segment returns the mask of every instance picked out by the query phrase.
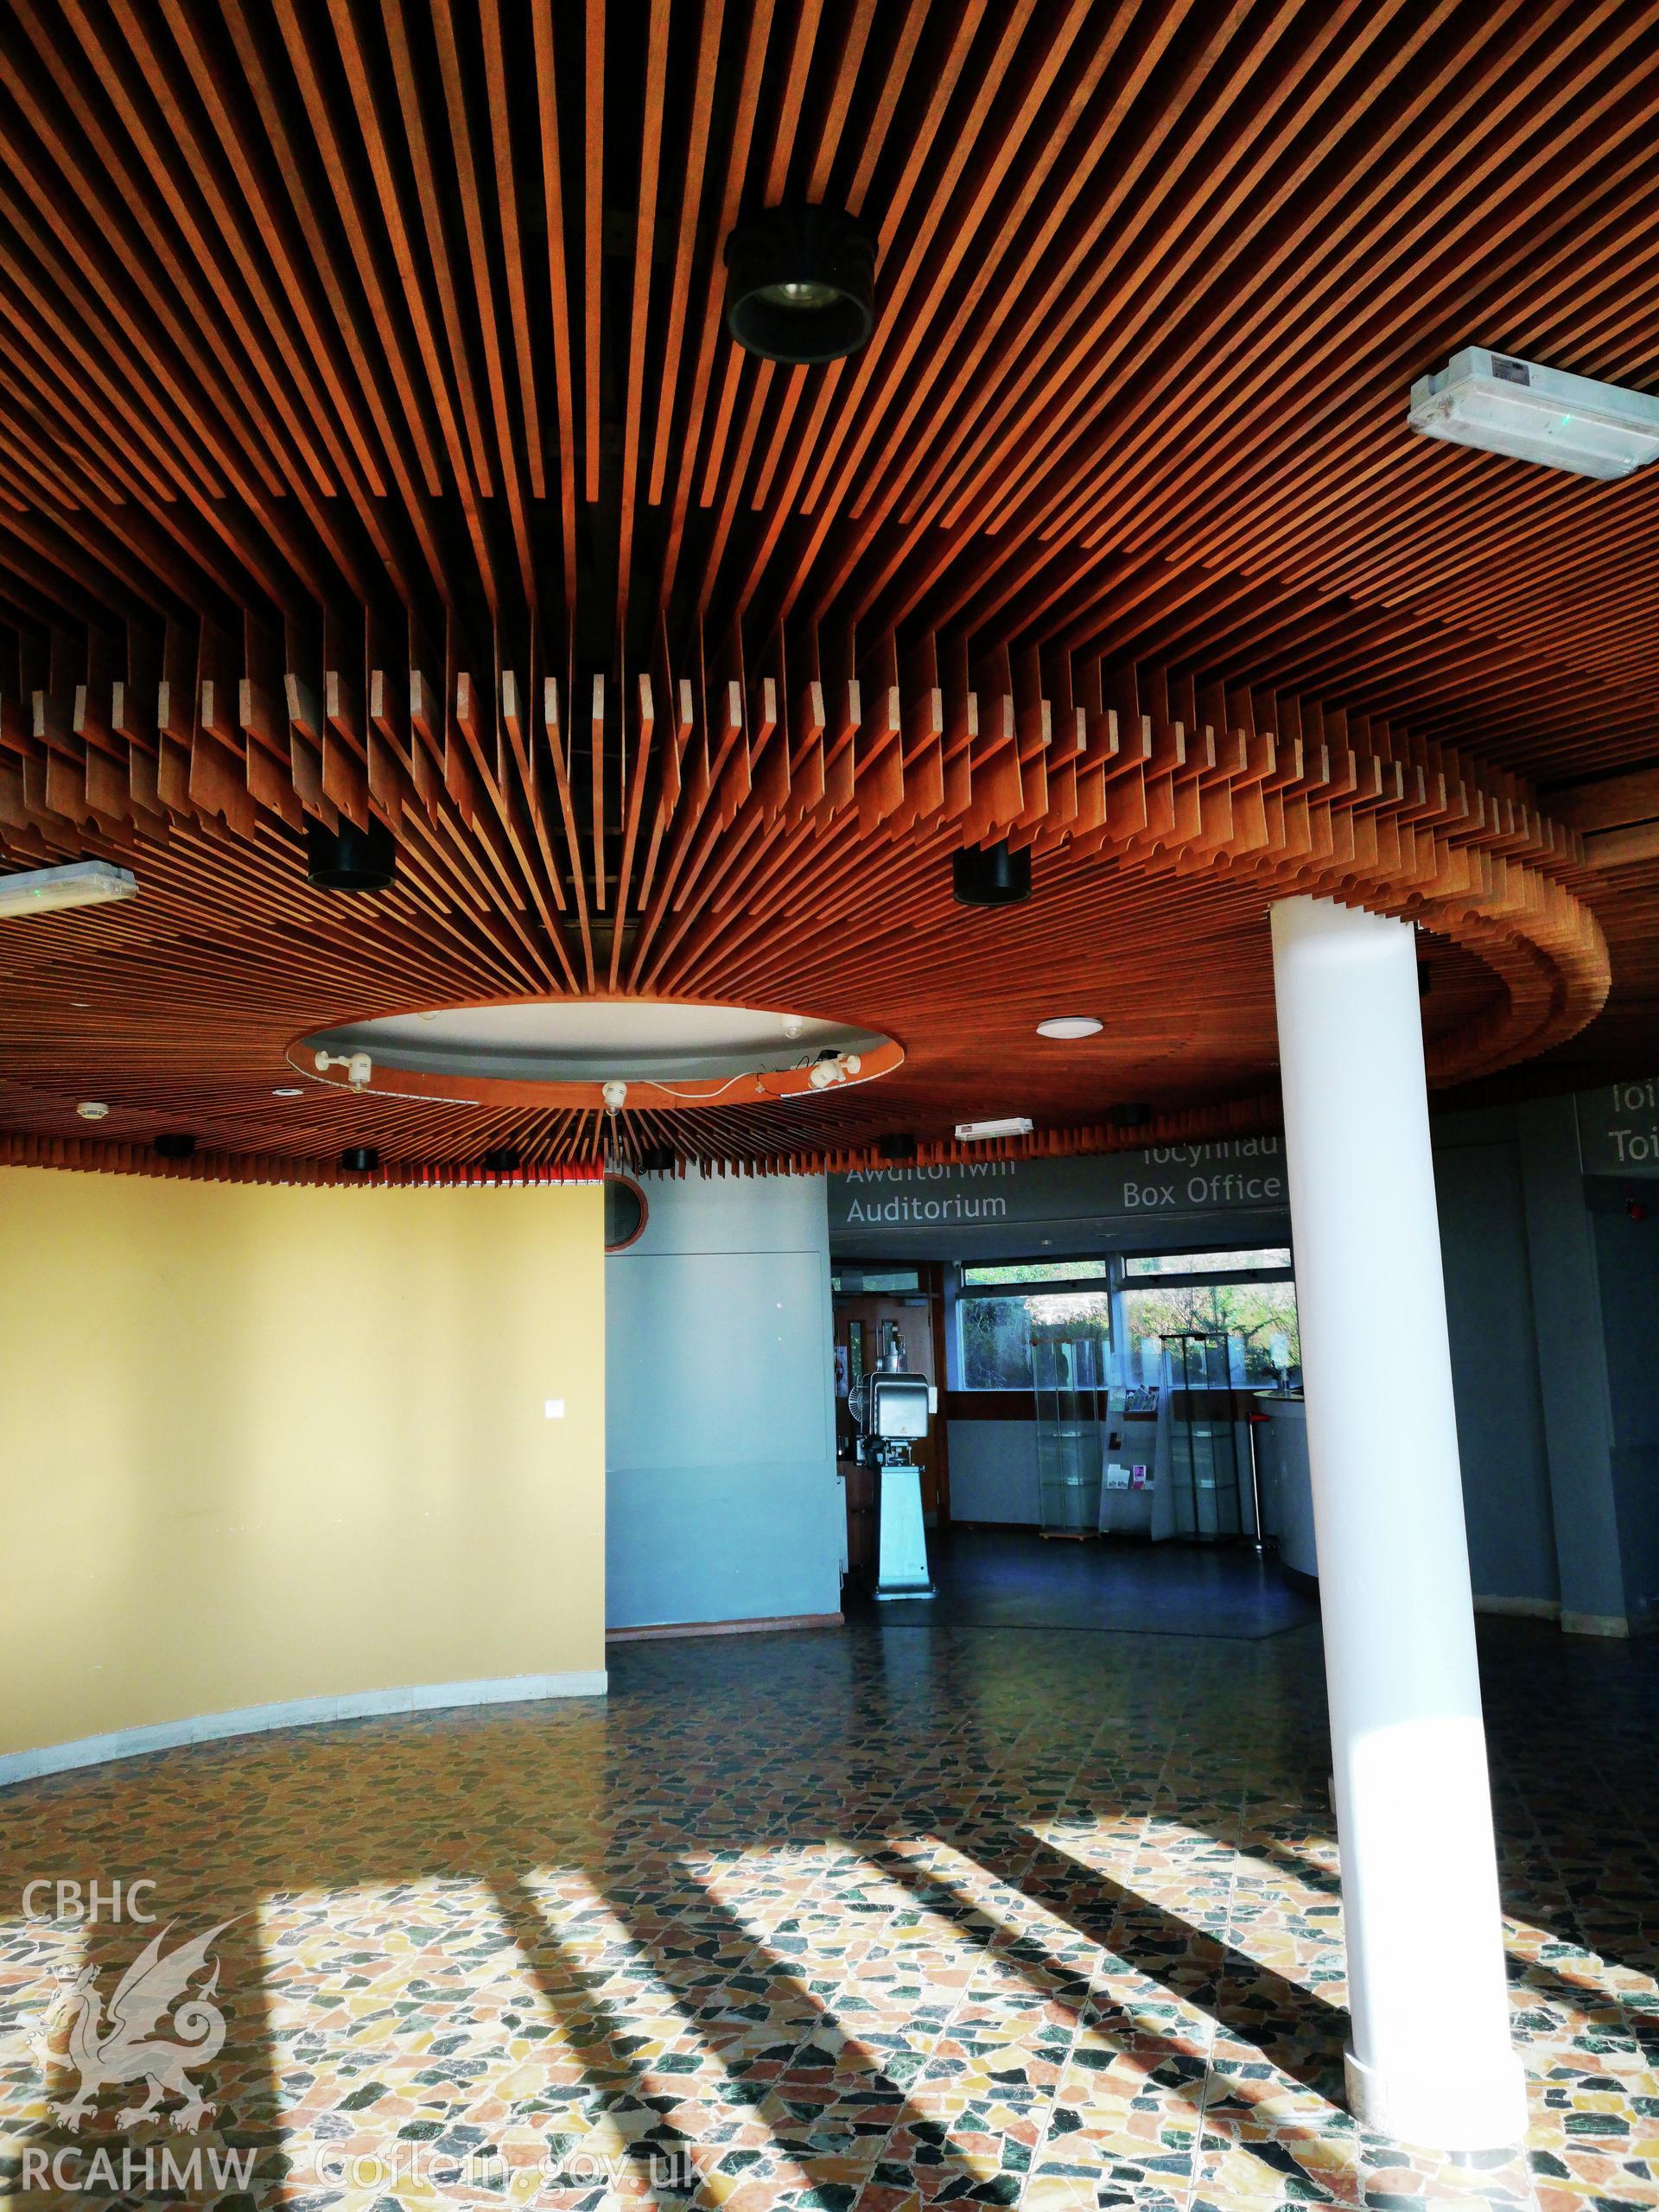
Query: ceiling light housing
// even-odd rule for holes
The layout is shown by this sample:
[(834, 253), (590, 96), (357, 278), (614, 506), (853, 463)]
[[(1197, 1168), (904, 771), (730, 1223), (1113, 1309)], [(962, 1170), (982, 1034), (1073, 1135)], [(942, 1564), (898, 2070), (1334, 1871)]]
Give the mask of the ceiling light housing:
[(90, 1122), (101, 1122), (108, 1117), (111, 1109), (106, 1103), (95, 1101), (83, 1101), (77, 1103), (76, 1111), (79, 1117)]
[(1659, 397), (1526, 361), (1473, 346), (1458, 352), (1442, 371), (1419, 378), (1411, 386), (1408, 423), (1421, 435), (1605, 480), (1620, 479), (1659, 456)]
[(874, 325), (874, 238), (857, 220), (836, 207), (797, 202), (768, 208), (740, 222), (726, 241), (728, 329), (736, 344), (764, 359), (795, 365), (825, 364), (856, 353), (867, 342)]
[(313, 818), (307, 824), (308, 880), (314, 887), (353, 892), (371, 892), (386, 889), (396, 879), (396, 842), (387, 824), (375, 818), (364, 829), (343, 818), (336, 830)]
[(1033, 1122), (1027, 1116), (1012, 1116), (1002, 1118), (956, 1124), (955, 1134), (959, 1141), (988, 1141), (1028, 1135), (1033, 1131)]
[(1037, 1033), (1046, 1039), (1061, 1041), (1080, 1040), (1100, 1033), (1103, 1026), (1098, 1018), (1084, 1015), (1069, 1015), (1046, 1018), (1037, 1024)]
[(153, 1148), (158, 1156), (167, 1160), (182, 1160), (192, 1157), (196, 1150), (197, 1140), (193, 1134), (183, 1132), (168, 1132), (157, 1135), (153, 1141)]
[(344, 1172), (355, 1174), (369, 1174), (379, 1171), (380, 1155), (378, 1147), (360, 1145), (345, 1147), (340, 1156), (340, 1167)]
[(952, 854), (952, 888), (956, 904), (974, 907), (997, 907), (1023, 902), (1030, 898), (1032, 887), (1032, 857), (1029, 847), (1014, 852), (1003, 840), (985, 848), (964, 848)]
[(1149, 1104), (1137, 1103), (1122, 1103), (1108, 1107), (1106, 1117), (1108, 1125), (1116, 1130), (1135, 1130), (1147, 1127), (1153, 1120), (1153, 1110)]
[(16, 918), (124, 900), (138, 894), (137, 878), (130, 870), (99, 861), (81, 861), (58, 867), (17, 873), (0, 878), (0, 918)]
[(518, 1173), (521, 1165), (521, 1155), (516, 1148), (512, 1147), (498, 1147), (486, 1151), (482, 1164), (486, 1172), (499, 1176), (510, 1176)]

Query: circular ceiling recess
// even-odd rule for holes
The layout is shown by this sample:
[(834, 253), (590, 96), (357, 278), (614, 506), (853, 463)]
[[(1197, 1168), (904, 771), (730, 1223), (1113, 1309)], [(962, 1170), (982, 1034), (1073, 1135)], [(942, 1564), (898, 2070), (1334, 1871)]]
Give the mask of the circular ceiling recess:
[(814, 1016), (729, 1005), (619, 998), (519, 1001), (419, 1010), (367, 1019), (300, 1037), (287, 1050), (290, 1063), (322, 1081), (374, 1094), (472, 1101), (675, 1109), (810, 1095), (875, 1079), (903, 1064), (902, 1047), (874, 1030)]

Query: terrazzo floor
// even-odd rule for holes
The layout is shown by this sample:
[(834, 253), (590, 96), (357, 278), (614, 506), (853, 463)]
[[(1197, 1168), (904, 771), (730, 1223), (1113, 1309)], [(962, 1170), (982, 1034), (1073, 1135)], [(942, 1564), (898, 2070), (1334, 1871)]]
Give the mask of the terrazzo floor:
[[(0, 2190), (26, 2204), (598, 2205), (629, 2202), (887, 2212), (947, 2202), (1042, 2208), (1493, 2205), (1581, 2212), (1659, 2202), (1658, 1648), (1579, 1643), (1531, 1624), (1483, 1626), (1516, 2037), (1530, 2074), (1532, 2130), (1526, 2152), (1465, 2164), (1412, 2155), (1358, 2130), (1340, 2107), (1344, 1986), (1317, 1627), (1249, 1641), (938, 1624), (614, 1647), (610, 1701), (473, 1710), (208, 1745), (0, 1792)], [(73, 2084), (60, 2024), (44, 2074), (34, 2046), (61, 1967), (91, 1964), (106, 1999), (152, 1929), (22, 1916), (23, 1884), (40, 1877), (150, 1881), (169, 1945), (213, 1928), (225, 2045), (195, 2077), (215, 2110), (195, 2138), (160, 2119), (123, 2132), (131, 2086), (106, 2088), (78, 2128), (51, 2113)]]

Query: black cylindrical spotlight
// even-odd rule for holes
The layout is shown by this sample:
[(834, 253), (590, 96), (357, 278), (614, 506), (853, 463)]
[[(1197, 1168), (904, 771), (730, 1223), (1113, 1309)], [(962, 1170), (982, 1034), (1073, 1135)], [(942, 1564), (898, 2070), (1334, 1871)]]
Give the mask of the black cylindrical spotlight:
[(396, 843), (389, 827), (376, 817), (364, 829), (342, 818), (337, 830), (314, 818), (307, 823), (308, 876), (312, 887), (340, 891), (378, 891), (391, 885), (396, 874)]
[(161, 1133), (153, 1139), (153, 1148), (160, 1158), (170, 1160), (181, 1160), (191, 1158), (196, 1148), (197, 1140), (192, 1133)]
[(345, 1172), (356, 1174), (369, 1174), (378, 1172), (380, 1165), (380, 1155), (377, 1147), (359, 1145), (345, 1147), (340, 1156), (340, 1166)]
[(1153, 1109), (1149, 1105), (1136, 1103), (1117, 1104), (1109, 1108), (1106, 1117), (1109, 1126), (1118, 1130), (1136, 1130), (1147, 1127), (1153, 1119)]
[(518, 1173), (521, 1164), (521, 1155), (516, 1148), (510, 1147), (498, 1147), (486, 1151), (482, 1164), (486, 1172), (501, 1176), (508, 1176)]
[(1420, 959), (1416, 967), (1418, 993), (1421, 999), (1431, 995), (1433, 988), (1433, 976), (1427, 963)]
[(878, 1154), (885, 1162), (899, 1163), (914, 1161), (918, 1155), (918, 1141), (913, 1135), (903, 1134), (888, 1134), (880, 1137), (877, 1141)]
[(873, 328), (875, 241), (872, 233), (839, 208), (796, 202), (766, 209), (741, 221), (726, 241), (728, 329), (739, 346), (764, 359), (789, 365), (819, 365), (848, 356), (864, 346)]
[(1013, 852), (1004, 840), (985, 848), (964, 848), (952, 855), (953, 893), (957, 905), (978, 907), (993, 907), (1023, 902), (1030, 897), (1032, 887), (1032, 860), (1029, 848)]
[(639, 1151), (634, 1164), (640, 1172), (658, 1173), (671, 1173), (675, 1165), (675, 1155), (671, 1148), (666, 1146), (658, 1145), (645, 1147)]

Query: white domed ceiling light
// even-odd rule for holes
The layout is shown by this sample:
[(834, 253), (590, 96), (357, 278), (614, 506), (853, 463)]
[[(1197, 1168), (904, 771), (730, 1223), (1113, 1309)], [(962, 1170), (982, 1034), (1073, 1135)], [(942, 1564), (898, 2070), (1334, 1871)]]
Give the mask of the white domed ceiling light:
[(1100, 1019), (1085, 1015), (1067, 1015), (1046, 1018), (1037, 1025), (1037, 1033), (1044, 1038), (1057, 1040), (1074, 1040), (1084, 1039), (1100, 1033), (1103, 1026)]
[(291, 1065), (317, 1069), (332, 1085), (332, 1071), (372, 1054), (377, 1094), (448, 1100), (464, 1085), (467, 1103), (601, 1110), (667, 1110), (736, 1103), (735, 1091), (769, 1101), (821, 1094), (832, 1086), (874, 1080), (903, 1065), (904, 1049), (891, 1038), (849, 1024), (804, 1014), (698, 1002), (573, 998), (453, 1007), (377, 1017), (294, 1039), (287, 1049)]
[(108, 1117), (110, 1108), (106, 1103), (93, 1101), (83, 1101), (77, 1103), (76, 1111), (80, 1118), (91, 1122), (99, 1122)]

